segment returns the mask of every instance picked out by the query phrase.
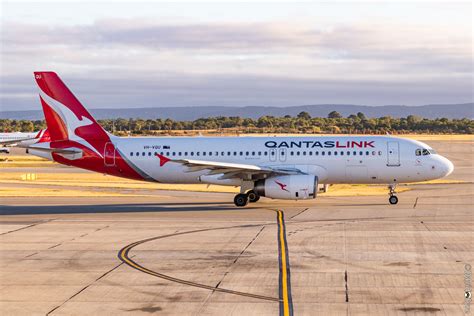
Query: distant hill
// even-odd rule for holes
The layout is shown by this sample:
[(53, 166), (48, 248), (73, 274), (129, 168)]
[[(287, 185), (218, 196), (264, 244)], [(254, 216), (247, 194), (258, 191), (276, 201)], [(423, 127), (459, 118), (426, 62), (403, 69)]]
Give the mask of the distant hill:
[[(326, 117), (329, 112), (336, 111), (345, 117), (358, 112), (362, 112), (368, 117), (374, 117), (391, 116), (396, 118), (411, 115), (415, 115), (427, 118), (474, 118), (474, 103), (467, 103), (463, 104), (443, 104), (416, 106), (390, 105), (382, 106), (346, 105), (338, 104), (306, 105), (302, 106), (282, 107), (251, 106), (245, 107), (224, 107), (208, 106), (186, 107), (134, 108), (108, 109), (91, 109), (92, 115), (98, 119), (123, 118), (140, 118), (145, 119), (168, 118), (176, 120), (193, 120), (206, 117), (227, 116), (236, 116), (252, 118), (258, 118), (265, 115), (278, 116), (278, 117), (288, 115), (295, 116), (302, 111), (306, 111), (313, 117)], [(13, 119), (28, 119), (32, 120), (43, 119), (43, 113), (39, 110), (31, 111), (6, 111), (0, 112), (0, 119), (6, 118)]]

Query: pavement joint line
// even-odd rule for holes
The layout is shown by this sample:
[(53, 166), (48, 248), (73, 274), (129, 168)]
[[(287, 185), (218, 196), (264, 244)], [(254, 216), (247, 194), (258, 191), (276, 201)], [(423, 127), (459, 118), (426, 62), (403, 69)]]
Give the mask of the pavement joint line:
[(96, 279), (81, 289), (66, 300), (62, 303), (46, 313), (46, 315), (50, 315), (61, 307), (66, 303), (83, 292), (89, 287), (93, 284), (101, 279), (118, 268), (124, 263), (122, 262), (120, 262), (120, 263), (111, 269), (107, 271), (100, 276)]
[(18, 228), (18, 229), (6, 232), (0, 234), (1, 237), (1, 235), (5, 235), (7, 234), (16, 232), (22, 230), (30, 228), (41, 224), (46, 223), (53, 221), (54, 221), (54, 219), (50, 219), (48, 220), (40, 221), (24, 227)]
[(286, 236), (286, 230), (283, 211), (279, 210), (274, 210), (277, 214), (277, 218), (278, 226), (277, 232), (279, 263), (279, 299), (280, 297), (279, 312), (280, 316), (293, 316), (293, 306), (291, 290), (290, 264), (289, 259), (289, 254)]
[(428, 232), (433, 233), (439, 241), (439, 245), (440, 243), (442, 245), (444, 250), (447, 250), (449, 256), (454, 260), (458, 260), (452, 253), (450, 249), (448, 249), (442, 241), (442, 238), (439, 236), (438, 231), (434, 230), (431, 230), (428, 226), (423, 220), (421, 223), (425, 228)]
[(292, 219), (299, 215), (300, 215), (309, 209), (310, 208), (306, 208), (296, 214), (290, 217), (290, 219)]
[(345, 302), (348, 303), (349, 303), (349, 299), (348, 284), (348, 276), (347, 269), (346, 269), (344, 274), (345, 286)]
[[(258, 237), (265, 227), (265, 225), (262, 225), (262, 227), (252, 239), (244, 248), (234, 260), (230, 266), (229, 266), (224, 274), (215, 287), (216, 289), (219, 288), (219, 287), (221, 283), (228, 274), (230, 271), (232, 267), (238, 260), (241, 256), (249, 247)], [(214, 289), (207, 297), (203, 303), (201, 307), (199, 312), (196, 314), (199, 314), (213, 294), (216, 293)]]
[(415, 204), (414, 202), (413, 209), (417, 208), (416, 207), (419, 199), (419, 197), (416, 197)]
[(255, 227), (262, 226), (262, 224), (248, 224), (244, 225), (228, 226), (222, 227), (201, 229), (189, 231), (183, 231), (178, 233), (162, 235), (141, 240), (132, 243), (122, 248), (118, 254), (118, 258), (124, 263), (134, 269), (147, 274), (176, 283), (187, 285), (213, 291), (237, 295), (270, 301), (280, 301), (279, 298), (244, 292), (221, 288), (177, 278), (151, 270), (137, 263), (129, 257), (129, 252), (135, 247), (141, 244), (152, 241), (176, 236), (208, 231), (229, 229), (247, 227)]

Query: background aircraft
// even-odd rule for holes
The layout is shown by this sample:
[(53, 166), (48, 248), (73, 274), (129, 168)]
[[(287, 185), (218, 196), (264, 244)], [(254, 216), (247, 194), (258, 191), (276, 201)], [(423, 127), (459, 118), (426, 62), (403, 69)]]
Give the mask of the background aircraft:
[(25, 133), (20, 132), (4, 133), (0, 133), (0, 145), (4, 147), (0, 147), (0, 152), (6, 153), (10, 152), (9, 148), (4, 146), (15, 146), (19, 145), (26, 146), (45, 141), (49, 141), (49, 133), (46, 128), (46, 130), (40, 130), (39, 132)]

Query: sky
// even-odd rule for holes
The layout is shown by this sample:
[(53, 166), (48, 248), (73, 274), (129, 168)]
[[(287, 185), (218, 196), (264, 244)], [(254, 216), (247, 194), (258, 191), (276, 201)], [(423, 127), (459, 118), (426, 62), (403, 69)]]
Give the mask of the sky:
[(374, 1), (290, 2), (256, 1), (233, 3), (228, 2), (84, 1), (29, 2), (17, 1), (0, 1), (0, 111), (39, 109), (38, 95), (32, 72), (40, 70), (56, 71), (87, 108), (116, 108), (182, 106), (290, 106), (314, 104), (411, 105), (460, 103), (473, 102), (473, 39), (472, 30), (473, 6), (471, 2), (436, 2), (424, 1), (394, 2)]

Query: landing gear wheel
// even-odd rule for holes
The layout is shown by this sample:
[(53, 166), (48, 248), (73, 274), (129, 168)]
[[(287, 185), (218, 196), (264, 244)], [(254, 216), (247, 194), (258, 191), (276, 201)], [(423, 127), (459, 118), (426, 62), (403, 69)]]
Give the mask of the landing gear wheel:
[(389, 203), (393, 205), (398, 203), (398, 199), (397, 196), (393, 195), (391, 197), (390, 195), (389, 202)]
[(396, 184), (392, 184), (388, 186), (389, 190), (389, 203), (393, 205), (397, 204), (398, 203), (398, 199), (396, 195), (395, 188), (396, 190)]
[(252, 190), (248, 192), (247, 191), (247, 195), (250, 203), (252, 203), (257, 202), (260, 198), (261, 197)]
[(237, 194), (234, 199), (234, 204), (239, 207), (243, 207), (247, 205), (249, 201), (248, 195), (246, 194)]

